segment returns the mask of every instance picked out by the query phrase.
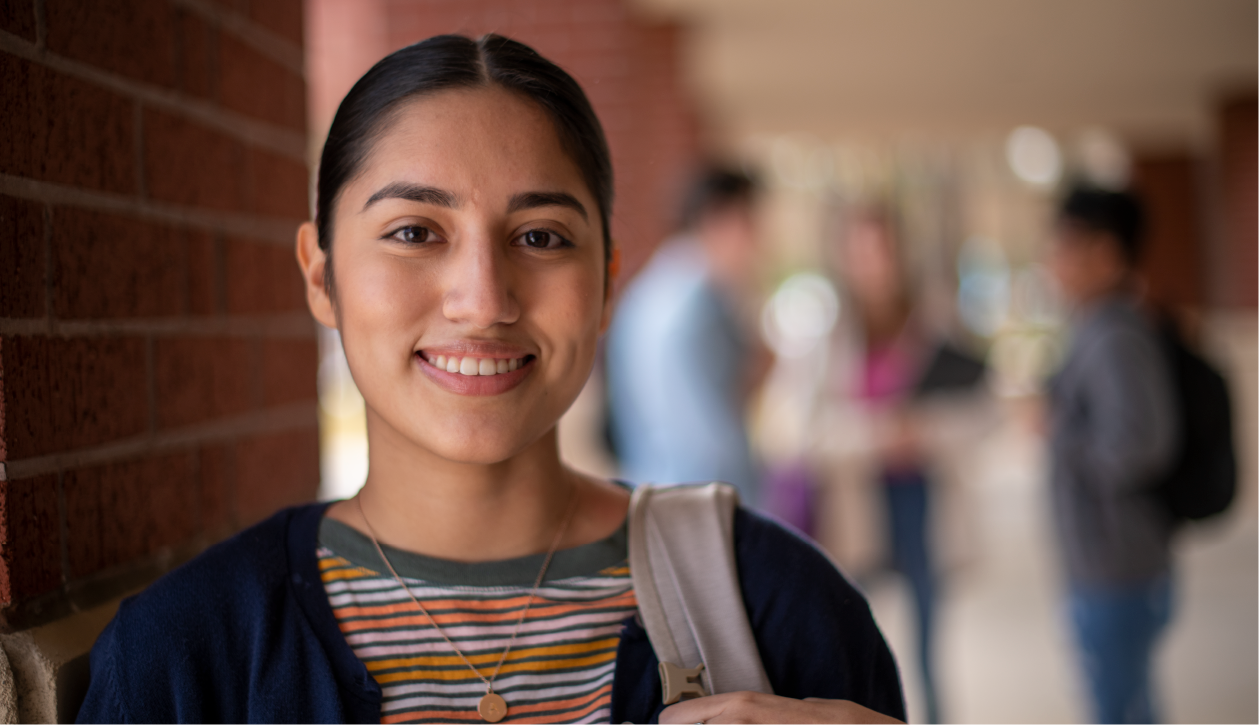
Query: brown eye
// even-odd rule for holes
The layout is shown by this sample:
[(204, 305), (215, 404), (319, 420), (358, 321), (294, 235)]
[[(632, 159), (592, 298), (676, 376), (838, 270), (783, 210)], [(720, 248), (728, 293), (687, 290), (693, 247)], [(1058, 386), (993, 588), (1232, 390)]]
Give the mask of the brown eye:
[(541, 229), (527, 231), (518, 238), (519, 242), (528, 247), (538, 249), (553, 249), (572, 245), (568, 241), (553, 232)]
[(421, 244), (437, 240), (437, 238), (433, 231), (426, 227), (422, 226), (405, 226), (394, 231), (390, 236), (394, 239), (407, 244)]

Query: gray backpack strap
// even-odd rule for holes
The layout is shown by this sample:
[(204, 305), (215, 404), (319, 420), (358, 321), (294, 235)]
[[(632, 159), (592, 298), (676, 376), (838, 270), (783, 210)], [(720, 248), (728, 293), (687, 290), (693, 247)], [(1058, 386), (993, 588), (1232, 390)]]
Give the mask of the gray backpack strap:
[(670, 701), (670, 685), (665, 680), (667, 662), (676, 670), (704, 666), (703, 671), (686, 673), (674, 691), (688, 692), (686, 676), (701, 677), (706, 695), (746, 690), (772, 694), (743, 603), (734, 557), (733, 520), (739, 496), (730, 484), (712, 484), (657, 487), (642, 484), (633, 491), (629, 515), (629, 563), (640, 615), (662, 669), (666, 703)]

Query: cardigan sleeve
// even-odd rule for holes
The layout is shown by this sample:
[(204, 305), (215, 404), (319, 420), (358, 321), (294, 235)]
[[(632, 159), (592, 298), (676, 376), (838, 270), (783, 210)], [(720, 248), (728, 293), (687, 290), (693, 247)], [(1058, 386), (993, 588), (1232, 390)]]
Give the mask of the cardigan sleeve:
[(897, 664), (870, 611), (865, 598), (815, 545), (784, 527), (746, 509), (738, 509), (735, 518), (735, 544), (742, 594), (761, 657), (775, 694), (800, 699), (811, 697), (849, 700), (904, 721), (905, 708)]

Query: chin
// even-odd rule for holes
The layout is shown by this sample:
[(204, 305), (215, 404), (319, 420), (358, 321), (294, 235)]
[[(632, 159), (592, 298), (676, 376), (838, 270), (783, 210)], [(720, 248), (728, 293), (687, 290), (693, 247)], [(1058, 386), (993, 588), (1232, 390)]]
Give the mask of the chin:
[(443, 458), (455, 462), (482, 465), (491, 465), (503, 462), (521, 453), (545, 434), (550, 429), (536, 430), (526, 430), (508, 425), (454, 423), (445, 427), (435, 438), (430, 430), (426, 447)]

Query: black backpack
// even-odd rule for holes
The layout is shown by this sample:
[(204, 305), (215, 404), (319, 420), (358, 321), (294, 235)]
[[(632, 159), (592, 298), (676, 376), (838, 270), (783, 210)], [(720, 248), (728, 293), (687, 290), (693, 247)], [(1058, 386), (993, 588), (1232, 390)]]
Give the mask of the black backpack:
[(1157, 494), (1175, 518), (1181, 520), (1203, 519), (1224, 512), (1233, 500), (1236, 488), (1237, 468), (1234, 447), (1230, 396), (1226, 382), (1220, 373), (1187, 346), (1172, 324), (1166, 322), (1160, 328), (1160, 340), (1173, 378), (1181, 428), (1179, 452), (1171, 467), (1158, 484)]

